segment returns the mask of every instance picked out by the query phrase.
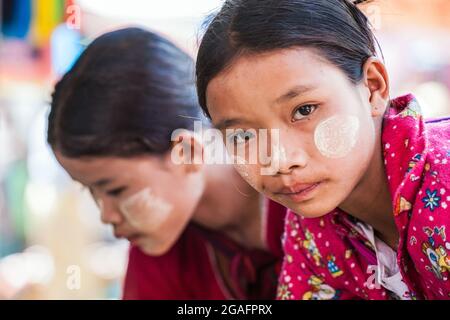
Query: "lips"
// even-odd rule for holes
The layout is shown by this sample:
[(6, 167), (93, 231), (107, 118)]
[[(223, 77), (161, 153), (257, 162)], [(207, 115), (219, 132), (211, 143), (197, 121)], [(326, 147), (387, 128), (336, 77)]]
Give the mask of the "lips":
[(290, 186), (281, 188), (277, 193), (282, 194), (293, 194), (301, 192), (308, 189), (317, 184), (318, 183), (311, 183), (309, 184), (297, 184)]
[(286, 197), (290, 199), (295, 202), (301, 202), (307, 200), (311, 195), (313, 191), (317, 189), (317, 188), (321, 183), (322, 182), (318, 182), (316, 183), (300, 184), (296, 184), (291, 186), (287, 186), (280, 189), (275, 193), (277, 196)]
[(119, 239), (125, 238), (129, 240), (130, 242), (140, 237), (139, 236), (138, 234), (128, 234), (115, 231), (114, 232), (114, 236)]

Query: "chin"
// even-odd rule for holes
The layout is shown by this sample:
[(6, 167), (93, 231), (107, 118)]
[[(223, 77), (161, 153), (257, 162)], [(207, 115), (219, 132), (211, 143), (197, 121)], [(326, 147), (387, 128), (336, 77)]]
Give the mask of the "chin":
[(147, 255), (156, 257), (161, 256), (165, 254), (170, 250), (172, 246), (169, 244), (160, 244), (156, 245), (153, 243), (146, 243), (145, 240), (141, 242), (143, 243), (137, 244), (137, 245), (141, 251), (145, 253)]
[(286, 206), (293, 212), (302, 217), (307, 218), (319, 218), (328, 214), (336, 209), (337, 205), (326, 203), (321, 202), (317, 200), (310, 203), (301, 203), (299, 204), (295, 203), (283, 204)]

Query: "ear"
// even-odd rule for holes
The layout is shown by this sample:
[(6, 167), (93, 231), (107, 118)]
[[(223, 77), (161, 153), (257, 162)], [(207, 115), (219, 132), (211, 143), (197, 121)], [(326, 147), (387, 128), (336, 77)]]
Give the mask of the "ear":
[(388, 105), (389, 97), (389, 81), (388, 74), (386, 68), (382, 62), (378, 59), (374, 57), (370, 57), (365, 63), (363, 67), (364, 80), (364, 84), (369, 92), (369, 100), (371, 107), (371, 111), (372, 117), (382, 116), (386, 110)]
[(203, 165), (204, 147), (200, 137), (193, 132), (188, 130), (176, 130), (172, 136), (172, 146), (170, 152), (166, 155), (165, 160), (167, 166), (172, 167), (176, 166), (178, 170), (181, 170), (184, 174), (196, 173), (200, 171)]

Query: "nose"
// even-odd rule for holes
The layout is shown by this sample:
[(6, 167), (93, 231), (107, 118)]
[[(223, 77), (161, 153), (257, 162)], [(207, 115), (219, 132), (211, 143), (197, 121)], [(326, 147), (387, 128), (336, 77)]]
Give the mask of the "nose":
[(268, 159), (270, 162), (261, 169), (261, 174), (274, 176), (277, 175), (284, 175), (292, 173), (293, 170), (307, 167), (308, 160), (308, 154), (303, 146), (298, 141), (298, 137), (293, 137), (286, 133), (287, 129), (282, 135), (281, 129), (271, 130), (270, 141), (268, 147), (270, 155)]
[(110, 200), (102, 199), (98, 199), (97, 201), (100, 210), (101, 220), (104, 224), (111, 224), (115, 225), (119, 224), (123, 222), (123, 218), (121, 214), (114, 204)]
[(280, 152), (277, 174), (284, 175), (292, 173), (296, 169), (301, 169), (306, 167), (308, 162), (308, 156), (304, 148), (299, 146), (295, 144), (296, 145), (284, 146), (281, 144), (279, 154)]

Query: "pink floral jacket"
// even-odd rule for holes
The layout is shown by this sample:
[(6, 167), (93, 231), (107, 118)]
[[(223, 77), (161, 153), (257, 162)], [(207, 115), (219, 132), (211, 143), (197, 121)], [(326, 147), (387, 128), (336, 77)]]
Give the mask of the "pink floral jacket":
[[(422, 118), (419, 105), (413, 95), (409, 94), (393, 100), (385, 116), (382, 137), (386, 172), (393, 201), (395, 220), (400, 236), (397, 259), (403, 279), (409, 290), (403, 298), (416, 299), (450, 299), (450, 118), (426, 121)], [(288, 212), (285, 229), (284, 244), (285, 256), (279, 282), (278, 299), (391, 299), (391, 293), (375, 283), (377, 259), (371, 244), (355, 227), (356, 221), (343, 211), (338, 209), (322, 217), (310, 219), (300, 217), (292, 212)]]

